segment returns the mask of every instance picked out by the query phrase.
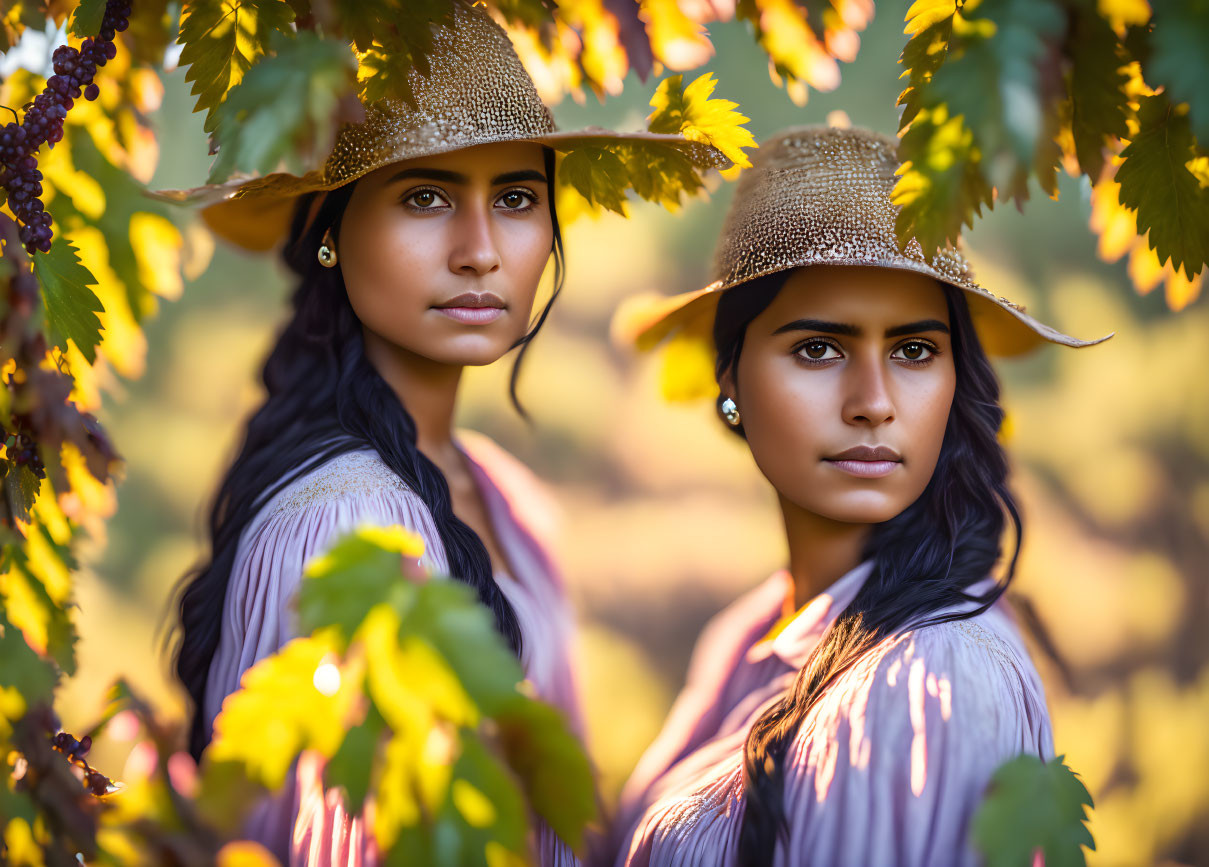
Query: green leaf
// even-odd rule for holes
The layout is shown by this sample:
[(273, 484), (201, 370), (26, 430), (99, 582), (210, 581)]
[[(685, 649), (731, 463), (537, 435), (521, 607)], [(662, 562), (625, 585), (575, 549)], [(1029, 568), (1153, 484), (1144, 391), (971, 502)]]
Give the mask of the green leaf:
[(180, 65), (188, 68), (185, 81), (194, 83), (191, 92), (198, 98), (194, 111), (206, 111), (205, 131), (212, 132), (216, 123), (215, 111), (230, 89), (239, 83), (250, 67), (269, 50), (269, 38), (274, 32), (292, 35), (293, 10), (285, 0), (196, 0), (185, 7), (178, 42), (184, 46), (180, 56)]
[(255, 64), (217, 110), (216, 138), (220, 149), (209, 176), (209, 183), (223, 182), (237, 171), (260, 174), (271, 172), (290, 157), (289, 167), (300, 174), (328, 152), (335, 139), (337, 107), (343, 95), (351, 91), (355, 70), (353, 57), (345, 43), (322, 39), (312, 32), (303, 32), (293, 39), (275, 39), (276, 54)]
[(22, 522), (30, 522), (30, 510), (34, 504), (40, 485), (40, 481), (27, 464), (18, 464), (5, 460), (4, 488), (9, 514)]
[(899, 122), (899, 130), (905, 129), (915, 118), (923, 106), (922, 96), (936, 71), (944, 63), (952, 31), (953, 17), (953, 4), (948, 4), (949, 14), (942, 16), (912, 36), (905, 47), (899, 61), (904, 70), (901, 76), (908, 79), (908, 84), (898, 98), (897, 104), (903, 107)]
[(57, 681), (57, 675), (52, 665), (27, 644), (20, 630), (8, 620), (4, 608), (0, 605), (0, 687), (14, 687), (20, 692), (28, 706), (38, 702), (50, 700)]
[(46, 321), (52, 343), (63, 350), (67, 350), (67, 340), (71, 339), (90, 363), (96, 360), (96, 348), (101, 339), (101, 322), (95, 314), (104, 310), (101, 302), (89, 287), (98, 283), (89, 270), (81, 264), (75, 247), (61, 238), (54, 241), (49, 252), (34, 255), (34, 271), (42, 289)]
[(1098, 180), (1104, 165), (1104, 149), (1109, 142), (1127, 135), (1128, 98), (1123, 91), (1129, 79), (1123, 69), (1126, 64), (1125, 53), (1115, 33), (1094, 8), (1077, 7), (1067, 43), (1071, 66), (1068, 84), (1071, 98), (1071, 126), (1079, 167), (1094, 181)]
[(916, 239), (929, 256), (939, 248), (959, 237), (963, 223), (971, 223), (984, 205), (990, 207), (993, 201), (993, 190), (983, 173), (971, 133), (960, 117), (950, 117), (945, 106), (929, 110), (922, 110), (902, 137), (899, 147), (899, 155), (903, 162), (898, 172), (900, 176), (890, 200), (901, 209), (896, 219), (896, 230), (900, 243), (904, 245), (912, 238)]
[(386, 730), (386, 722), (371, 704), (366, 719), (362, 724), (349, 729), (343, 741), (324, 769), (324, 781), (326, 787), (341, 787), (346, 791), (348, 813), (360, 816), (371, 784), (371, 779), (379, 763), (377, 759), (381, 746), (382, 736)]
[(571, 730), (563, 714), (551, 705), (518, 695), (494, 717), (509, 766), (518, 774), (530, 804), (562, 839), (577, 850), (582, 846), (586, 826), (596, 818), (596, 799), (592, 767), (577, 736)]
[(1126, 207), (1137, 210), (1138, 234), (1149, 233), (1148, 242), (1163, 264), (1170, 258), (1175, 269), (1183, 268), (1189, 278), (1195, 276), (1209, 259), (1209, 189), (1203, 188), (1186, 164), (1198, 155), (1189, 123), (1187, 106), (1173, 106), (1164, 94), (1141, 98), (1138, 113), (1139, 132), (1121, 154), (1122, 160), (1116, 171), (1116, 180), (1120, 185), (1119, 202)]
[(1043, 853), (1046, 867), (1083, 867), (1086, 862), (1082, 846), (1094, 851), (1094, 841), (1086, 825), (1087, 817), (1085, 809), (1093, 806), (1091, 796), (1076, 774), (1065, 764), (1061, 755), (1046, 763), (1034, 756), (1022, 755), (1001, 766), (993, 775), (987, 796), (974, 817), (971, 830), (973, 842), (985, 858), (986, 867), (1015, 867), (1032, 864), (1036, 851)]
[(989, 181), (1007, 198), (1027, 199), (1026, 181), (1030, 173), (1038, 173), (1043, 187), (1052, 190), (1055, 181), (1050, 178), (1058, 156), (1052, 145), (1052, 131), (1048, 126), (1058, 94), (1044, 87), (1040, 68), (1049, 55), (1055, 54), (1066, 23), (1065, 12), (1057, 0), (1003, 0), (981, 4), (968, 16), (954, 19), (954, 38), (944, 63), (935, 71), (921, 98), (928, 107), (946, 106), (951, 116), (961, 116), (971, 133)]
[(82, 0), (72, 13), (69, 29), (70, 35), (80, 38), (92, 37), (99, 34), (102, 24), (107, 0)]
[(1191, 127), (1203, 146), (1209, 146), (1209, 53), (1209, 0), (1154, 0), (1153, 29), (1150, 35), (1150, 57), (1145, 66), (1146, 80), (1153, 85), (1162, 85), (1172, 100), (1188, 103)]
[(335, 627), (346, 643), (373, 609), (381, 603), (389, 603), (401, 613), (412, 605), (421, 588), (402, 575), (402, 556), (419, 557), (423, 550), (423, 540), (400, 527), (388, 528), (362, 527), (333, 544), (325, 554), (308, 562), (299, 592), (298, 605), (300, 626), (303, 634), (327, 627)]
[(615, 153), (603, 147), (583, 146), (572, 151), (563, 158), (559, 172), (559, 181), (571, 185), (590, 205), (626, 215), (625, 192), (629, 185), (629, 180), (624, 163)]
[[(344, 33), (355, 45), (360, 65), (357, 78), (361, 88), (360, 97), (365, 104), (371, 104), (387, 96), (394, 96), (411, 102), (411, 78), (412, 73), (426, 76), (430, 73), (429, 56), (432, 50), (433, 25), (453, 25), (454, 0), (410, 0), (405, 4), (384, 0), (335, 0), (334, 7)], [(387, 28), (381, 24), (385, 21), (392, 22)]]

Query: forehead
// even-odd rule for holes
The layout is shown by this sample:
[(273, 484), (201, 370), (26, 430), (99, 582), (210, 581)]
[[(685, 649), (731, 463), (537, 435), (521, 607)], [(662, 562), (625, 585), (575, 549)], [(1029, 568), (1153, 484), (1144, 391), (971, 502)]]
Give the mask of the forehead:
[(818, 265), (795, 270), (762, 317), (780, 320), (811, 318), (874, 328), (934, 318), (948, 324), (948, 310), (943, 288), (932, 278), (912, 271), (864, 266)]
[(493, 178), (499, 174), (520, 171), (541, 171), (544, 175), (545, 161), (542, 146), (533, 142), (512, 141), (486, 144), (398, 162), (376, 170), (366, 178), (372, 182), (386, 183), (401, 171), (412, 169), (431, 169), (442, 172), (452, 172), (472, 179)]

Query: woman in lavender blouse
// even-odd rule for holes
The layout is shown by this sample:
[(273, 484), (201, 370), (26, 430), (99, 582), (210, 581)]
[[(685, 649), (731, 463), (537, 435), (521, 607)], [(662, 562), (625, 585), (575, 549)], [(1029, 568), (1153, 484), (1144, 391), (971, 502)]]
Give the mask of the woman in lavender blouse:
[(714, 284), (657, 306), (632, 336), (646, 343), (712, 325), (721, 417), (746, 444), (779, 499), (789, 551), (789, 564), (716, 617), (699, 638), (686, 684), (658, 738), (642, 758), (624, 791), (616, 827), (601, 863), (630, 867), (745, 865), (948, 865), (977, 863), (968, 828), (994, 768), (1022, 752), (1050, 758), (1053, 740), (1043, 688), (1002, 597), (1014, 573), (1016, 551), (1001, 557), (1001, 538), (1008, 523), (1017, 545), (1022, 525), (1008, 483), (1008, 462), (998, 439), (1003, 413), (988, 353), (1016, 354), (1048, 341), (1071, 346), (1090, 345), (1053, 330), (976, 284), (962, 256), (949, 247), (925, 258), (917, 243), (899, 250), (890, 196), (898, 166), (894, 140), (862, 130), (799, 127), (764, 142), (740, 183), (716, 256)]
[[(216, 232), (249, 249), (268, 249), (284, 238), (283, 260), (297, 281), (292, 314), (263, 368), (267, 397), (248, 423), (242, 448), (221, 484), (210, 522), (211, 558), (187, 579), (180, 603), (180, 639), (175, 668), (193, 703), (188, 749), (198, 759), (210, 741), (214, 719), (248, 668), (298, 635), (294, 602), (305, 562), (359, 524), (402, 525), (424, 537), (422, 566), (474, 586), (539, 696), (560, 708), (578, 725), (569, 642), (570, 618), (561, 587), (547, 558), (525, 526), (535, 518), (527, 471), (488, 442), (454, 435), (453, 422), (463, 368), (495, 362), (519, 345), (518, 364), (562, 286), (562, 246), (555, 209), (555, 151), (627, 141), (629, 136), (606, 131), (558, 132), (504, 31), (481, 9), (457, 2), (446, 25), (433, 25), (429, 70), (407, 72), (405, 91), (367, 106), (365, 122), (344, 125), (322, 167), (301, 176), (278, 174), (177, 195), (204, 204), (203, 216)], [(291, 865), (368, 864), (378, 860), (362, 819), (345, 814), (339, 791), (323, 791), (320, 763), (304, 753), (285, 789), (251, 815), (246, 832)], [(637, 134), (650, 146), (673, 148), (699, 168), (728, 164), (717, 150), (676, 135)], [(534, 839), (534, 860), (543, 865), (576, 863), (571, 851), (540, 822)], [(539, 283), (553, 256), (554, 292), (545, 309), (531, 319)]]

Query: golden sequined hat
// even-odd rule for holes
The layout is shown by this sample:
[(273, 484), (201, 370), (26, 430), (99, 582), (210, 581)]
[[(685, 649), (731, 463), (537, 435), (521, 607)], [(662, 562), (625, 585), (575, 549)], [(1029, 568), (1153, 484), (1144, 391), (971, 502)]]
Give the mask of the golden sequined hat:
[(680, 134), (620, 133), (594, 127), (574, 132), (557, 132), (553, 120), (505, 32), (483, 9), (456, 2), (451, 25), (434, 25), (428, 75), (414, 68), (407, 71), (410, 100), (388, 97), (367, 106), (365, 122), (342, 126), (332, 150), (321, 167), (302, 175), (277, 173), (185, 190), (158, 191), (156, 197), (202, 207), (202, 217), (215, 233), (249, 250), (268, 250), (285, 236), (296, 199), (303, 194), (334, 189), (392, 163), (493, 143), (529, 140), (565, 153), (583, 147), (606, 147), (630, 141), (673, 147), (699, 168), (728, 168), (733, 162), (707, 142), (693, 141)]
[(673, 334), (694, 334), (712, 339), (713, 316), (721, 293), (764, 275), (817, 264), (870, 266), (915, 271), (965, 290), (972, 318), (985, 351), (994, 355), (1018, 355), (1047, 341), (1073, 347), (1090, 346), (1113, 335), (1087, 341), (1068, 336), (1030, 316), (1021, 305), (996, 295), (974, 282), (970, 266), (958, 250), (948, 246), (929, 259), (914, 239), (901, 251), (894, 230), (898, 209), (890, 200), (899, 164), (896, 140), (867, 130), (812, 126), (787, 129), (761, 145), (737, 186), (713, 261), (713, 282), (701, 289), (669, 297), (631, 299), (618, 313), (613, 326), (616, 338), (647, 350)]

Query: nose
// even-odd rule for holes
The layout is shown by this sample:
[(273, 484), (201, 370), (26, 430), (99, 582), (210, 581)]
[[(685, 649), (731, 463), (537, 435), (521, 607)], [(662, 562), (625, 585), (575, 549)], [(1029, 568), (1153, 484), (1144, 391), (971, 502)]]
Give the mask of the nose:
[(879, 359), (869, 358), (856, 360), (848, 365), (846, 380), (847, 391), (843, 408), (844, 421), (850, 425), (874, 427), (888, 423), (895, 418), (895, 409), (888, 372)]
[(467, 276), (483, 276), (501, 268), (500, 251), (493, 233), (489, 213), (481, 207), (462, 207), (450, 225), (454, 235), (449, 261), (449, 269), (457, 274)]

